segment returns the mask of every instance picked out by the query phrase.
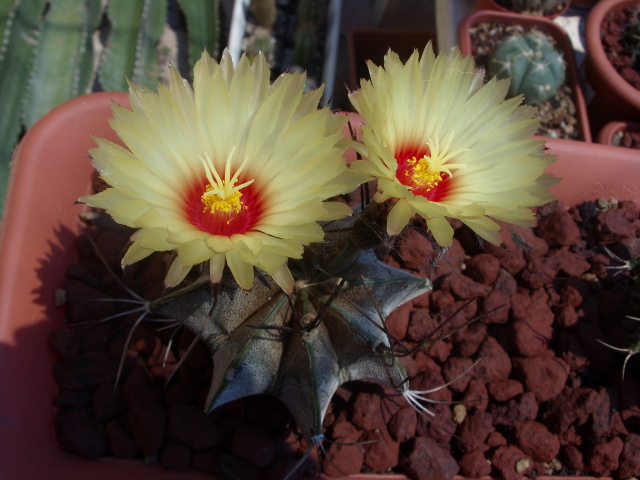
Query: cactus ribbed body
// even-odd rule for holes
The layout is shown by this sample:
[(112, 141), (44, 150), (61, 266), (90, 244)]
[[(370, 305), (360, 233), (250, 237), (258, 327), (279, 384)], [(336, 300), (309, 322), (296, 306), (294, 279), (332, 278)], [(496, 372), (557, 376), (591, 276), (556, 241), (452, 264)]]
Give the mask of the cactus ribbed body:
[(564, 79), (565, 71), (565, 64), (561, 53), (555, 50), (544, 36), (534, 33), (523, 35), (512, 35), (501, 42), (490, 57), (487, 66), (487, 72), (490, 77), (511, 78), (509, 96), (524, 95), (527, 103), (538, 104), (550, 98), (556, 91)]
[(304, 435), (310, 440), (322, 435), (322, 421), (332, 396), (340, 385), (348, 381), (359, 380), (377, 383), (404, 392), (407, 388), (407, 374), (391, 350), (390, 341), (384, 326), (384, 320), (396, 307), (432, 289), (430, 281), (386, 265), (379, 261), (371, 250), (361, 250), (351, 243), (350, 235), (354, 216), (331, 224), (332, 232), (327, 234), (326, 241), (319, 245), (302, 260), (289, 262), (298, 286), (293, 294), (288, 295), (268, 279), (256, 279), (251, 290), (243, 290), (232, 282), (222, 283), (216, 296), (212, 295), (208, 278), (202, 286), (160, 301), (152, 308), (157, 312), (172, 318), (199, 334), (211, 351), (213, 358), (212, 382), (206, 405), (207, 411), (239, 398), (264, 393), (277, 397), (288, 407)]

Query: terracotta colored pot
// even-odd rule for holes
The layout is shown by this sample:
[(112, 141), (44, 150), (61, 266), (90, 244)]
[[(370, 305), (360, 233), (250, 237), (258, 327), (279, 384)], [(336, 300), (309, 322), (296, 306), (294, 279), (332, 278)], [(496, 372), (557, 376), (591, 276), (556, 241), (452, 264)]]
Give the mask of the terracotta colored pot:
[(536, 27), (550, 34), (555, 40), (562, 51), (566, 64), (566, 78), (573, 92), (573, 99), (576, 109), (580, 139), (588, 142), (592, 141), (586, 104), (579, 80), (578, 71), (571, 41), (565, 31), (554, 22), (546, 18), (502, 12), (479, 10), (464, 17), (459, 24), (457, 33), (459, 45), (462, 52), (467, 55), (472, 54), (471, 38), (469, 33), (472, 26), (485, 22), (516, 23), (526, 28)]
[(622, 135), (626, 132), (640, 133), (640, 123), (636, 122), (630, 122), (614, 121), (606, 124), (600, 131), (598, 138), (598, 143), (613, 146), (621, 146)]
[(360, 79), (369, 77), (366, 61), (370, 60), (377, 65), (381, 65), (387, 52), (390, 48), (399, 55), (402, 60), (406, 61), (416, 48), (421, 52), (429, 41), (434, 41), (434, 50), (437, 50), (436, 39), (436, 32), (425, 30), (368, 29), (364, 28), (350, 29), (347, 34), (347, 44), (349, 59), (349, 86), (352, 90), (360, 87)]
[(611, 12), (620, 11), (626, 8), (638, 6), (638, 0), (601, 0), (592, 10), (587, 18), (585, 30), (587, 79), (595, 94), (593, 101), (589, 104), (589, 112), (592, 122), (594, 133), (608, 121), (617, 120), (640, 120), (640, 91), (627, 82), (615, 69), (608, 59), (602, 45), (600, 30), (603, 19)]
[[(117, 140), (108, 123), (111, 99), (122, 105), (128, 105), (126, 94), (104, 92), (74, 99), (58, 107), (41, 119), (27, 134), (15, 152), (13, 169), (0, 238), (0, 345), (0, 375), (2, 387), (0, 398), (0, 436), (5, 440), (0, 451), (0, 478), (15, 480), (83, 480), (89, 478), (93, 480), (211, 480), (211, 475), (195, 472), (164, 472), (161, 467), (146, 465), (138, 461), (107, 460), (87, 461), (64, 453), (56, 443), (53, 422), (55, 408), (52, 403), (58, 389), (52, 373), (53, 354), (47, 346), (49, 333), (63, 324), (64, 311), (54, 305), (55, 290), (64, 285), (66, 270), (76, 257), (75, 239), (82, 226), (77, 218), (82, 207), (74, 205), (75, 199), (89, 190), (92, 167), (86, 151), (94, 145), (91, 136)], [(550, 151), (560, 159), (548, 170), (566, 179), (555, 190), (558, 197), (568, 205), (598, 196), (624, 198), (640, 201), (640, 154), (632, 150), (574, 141), (547, 140)], [(402, 475), (363, 475), (350, 477), (354, 479), (405, 479)]]
[[(476, 0), (476, 10), (493, 10), (503, 12), (515, 13), (521, 15), (520, 13), (506, 8), (497, 3), (495, 0)], [(551, 15), (545, 16), (547, 18), (552, 19), (565, 13), (571, 4), (571, 0), (568, 0), (566, 4), (563, 9)]]

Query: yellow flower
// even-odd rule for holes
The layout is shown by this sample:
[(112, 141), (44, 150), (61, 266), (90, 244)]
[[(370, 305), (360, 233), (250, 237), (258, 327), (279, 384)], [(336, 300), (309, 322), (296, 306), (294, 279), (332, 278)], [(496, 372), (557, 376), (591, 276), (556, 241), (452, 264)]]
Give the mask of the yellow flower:
[(155, 251), (175, 250), (177, 254), (164, 281), (168, 287), (179, 284), (194, 265), (208, 261), (211, 281), (219, 283), (226, 263), (241, 288), (250, 289), (253, 283), (255, 266), (269, 274), (286, 291), (293, 289), (293, 279), (286, 263), (288, 258), (301, 258), (304, 243), (322, 241), (324, 234), (318, 222), (348, 216), (352, 211), (340, 202), (323, 202), (328, 198), (353, 190), (359, 184), (358, 177), (347, 168), (341, 156), (349, 143), (340, 131), (348, 119), (317, 108), (322, 89), (303, 93), (305, 77), (301, 74), (283, 74), (270, 86), (268, 67), (262, 54), (251, 63), (243, 56), (235, 69), (227, 51), (219, 65), (205, 52), (195, 66), (193, 88), (171, 67), (169, 87), (159, 86), (158, 93), (130, 84), (131, 110), (114, 104), (112, 126), (127, 148), (101, 139), (96, 140), (98, 147), (91, 151), (94, 165), (111, 188), (98, 194), (82, 197), (81, 202), (104, 209), (118, 222), (138, 229), (131, 237), (133, 242), (122, 260), (123, 266), (141, 260)]
[(505, 100), (509, 84), (508, 80), (483, 81), (483, 71), (475, 73), (472, 57), (463, 58), (458, 49), (436, 57), (430, 43), (419, 57), (417, 50), (404, 65), (391, 50), (385, 58), (384, 68), (369, 63), (371, 81), (363, 81), (361, 89), (350, 94), (351, 102), (364, 119), (361, 153), (368, 159), (352, 163), (352, 168), (372, 175), (378, 182), (378, 192), (373, 199), (379, 202), (392, 198), (395, 202), (388, 216), (387, 229), (390, 235), (399, 234), (416, 213), (424, 218), (436, 241), (443, 246), (451, 245), (453, 230), (446, 218), (457, 218), (491, 243), (500, 244), (499, 225), (490, 218), (531, 227), (535, 222), (531, 207), (543, 204), (554, 198), (546, 189), (555, 183), (555, 178), (543, 173), (546, 166), (554, 160), (552, 156), (542, 153), (544, 142), (531, 139), (538, 126), (532, 107), (520, 106), (521, 97)]

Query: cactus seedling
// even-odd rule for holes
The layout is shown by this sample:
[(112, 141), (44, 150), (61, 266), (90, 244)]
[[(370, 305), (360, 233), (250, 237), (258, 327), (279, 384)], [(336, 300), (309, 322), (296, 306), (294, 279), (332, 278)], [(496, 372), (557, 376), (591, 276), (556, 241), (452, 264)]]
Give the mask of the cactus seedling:
[(509, 97), (523, 94), (527, 103), (538, 104), (547, 100), (554, 94), (564, 79), (565, 71), (565, 64), (561, 54), (556, 50), (544, 36), (536, 33), (529, 33), (525, 35), (512, 35), (501, 42), (490, 57), (487, 66), (487, 73), (492, 77), (511, 78), (511, 84), (509, 90)]

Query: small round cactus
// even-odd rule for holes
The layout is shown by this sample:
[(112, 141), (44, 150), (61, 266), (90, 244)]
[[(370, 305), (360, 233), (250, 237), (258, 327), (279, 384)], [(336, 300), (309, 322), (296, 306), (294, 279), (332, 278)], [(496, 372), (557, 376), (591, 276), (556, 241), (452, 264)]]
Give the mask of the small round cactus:
[(511, 78), (511, 84), (509, 90), (509, 97), (523, 94), (527, 103), (538, 104), (550, 98), (556, 91), (564, 79), (565, 71), (565, 64), (561, 53), (554, 49), (545, 37), (536, 33), (529, 33), (525, 35), (513, 35), (501, 41), (489, 59), (486, 72), (492, 77)]

